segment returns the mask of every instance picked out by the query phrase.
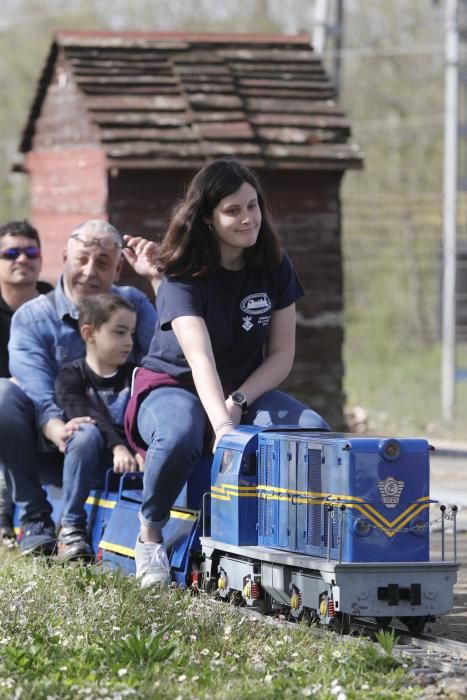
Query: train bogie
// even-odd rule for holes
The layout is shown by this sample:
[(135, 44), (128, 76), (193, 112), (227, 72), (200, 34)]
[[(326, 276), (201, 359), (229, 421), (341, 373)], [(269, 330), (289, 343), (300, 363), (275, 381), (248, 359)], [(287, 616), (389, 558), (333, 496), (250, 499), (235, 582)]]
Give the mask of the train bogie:
[(201, 543), (211, 571), (219, 571), (221, 581), (218, 586), (223, 592), (221, 597), (230, 597), (236, 592), (243, 594), (243, 580), (254, 577), (256, 588), (255, 604), (245, 599), (245, 604), (259, 606), (261, 600), (268, 599), (277, 607), (287, 607), (293, 617), (298, 618), (307, 611), (318, 617), (323, 624), (333, 624), (335, 619), (342, 620), (343, 616), (356, 617), (386, 618), (397, 617), (415, 624), (414, 619), (419, 620), (446, 613), (451, 609), (453, 601), (453, 591), (458, 565), (453, 562), (399, 563), (339, 563), (312, 556), (278, 551), (277, 549), (257, 547), (238, 547), (215, 541), (210, 538), (202, 538)]

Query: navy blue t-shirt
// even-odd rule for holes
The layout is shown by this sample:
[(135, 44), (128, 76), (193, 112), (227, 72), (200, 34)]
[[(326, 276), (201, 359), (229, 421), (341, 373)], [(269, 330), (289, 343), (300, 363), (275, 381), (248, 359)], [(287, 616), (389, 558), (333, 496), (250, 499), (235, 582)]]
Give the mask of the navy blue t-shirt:
[(142, 366), (154, 371), (166, 373), (174, 377), (188, 379), (192, 372), (171, 327), (172, 320), (184, 316), (195, 316), (204, 318), (210, 338), (218, 373), (222, 383), (243, 381), (263, 362), (263, 346), (268, 337), (273, 311), (282, 309), (292, 304), (304, 294), (302, 287), (288, 257), (284, 255), (281, 263), (273, 271), (246, 267), (239, 271), (233, 271), (221, 268), (203, 277), (190, 279), (174, 277), (164, 279), (159, 288), (157, 298), (158, 319), (149, 352), (143, 360)]

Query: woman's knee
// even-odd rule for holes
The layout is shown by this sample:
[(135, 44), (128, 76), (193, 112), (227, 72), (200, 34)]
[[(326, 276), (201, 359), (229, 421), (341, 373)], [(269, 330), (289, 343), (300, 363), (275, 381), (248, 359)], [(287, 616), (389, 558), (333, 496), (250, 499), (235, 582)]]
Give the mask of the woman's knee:
[(138, 421), (138, 429), (141, 436), (149, 446), (167, 451), (184, 450), (186, 445), (191, 445), (201, 450), (205, 425), (205, 417), (201, 404), (197, 398), (185, 391), (181, 394), (172, 389), (163, 393), (163, 388), (152, 393), (142, 404), (139, 410)]
[(250, 410), (250, 415), (248, 416), (254, 425), (267, 427), (275, 425), (297, 425), (303, 428), (328, 431), (331, 429), (327, 422), (316, 412), (304, 404), (288, 394), (278, 390), (272, 390), (262, 396), (253, 404)]
[(331, 428), (325, 419), (320, 415), (316, 412), (309, 408), (305, 408), (300, 415), (298, 423), (300, 427), (313, 429), (327, 431), (331, 431)]

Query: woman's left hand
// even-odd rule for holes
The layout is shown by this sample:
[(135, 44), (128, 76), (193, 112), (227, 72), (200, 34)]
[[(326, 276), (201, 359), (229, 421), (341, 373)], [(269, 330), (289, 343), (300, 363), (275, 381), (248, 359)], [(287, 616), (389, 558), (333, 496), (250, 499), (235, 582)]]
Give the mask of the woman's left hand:
[(237, 425), (241, 423), (242, 415), (242, 408), (236, 404), (233, 403), (229, 396), (225, 402), (227, 410), (234, 424)]
[(232, 425), (227, 425), (215, 433), (215, 439), (214, 444), (212, 449), (213, 455), (215, 452), (219, 442), (224, 435), (230, 432), (234, 429)]

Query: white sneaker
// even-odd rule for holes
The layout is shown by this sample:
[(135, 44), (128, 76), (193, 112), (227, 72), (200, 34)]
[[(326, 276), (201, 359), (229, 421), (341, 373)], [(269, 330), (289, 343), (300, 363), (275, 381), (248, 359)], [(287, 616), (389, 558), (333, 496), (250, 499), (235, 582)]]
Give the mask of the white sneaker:
[(136, 578), (140, 579), (140, 583), (141, 587), (147, 587), (152, 585), (161, 586), (166, 586), (170, 584), (171, 580), (170, 566), (165, 547), (163, 543), (141, 542), (138, 536), (135, 548)]

